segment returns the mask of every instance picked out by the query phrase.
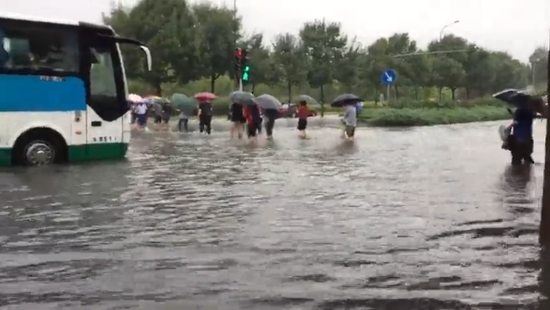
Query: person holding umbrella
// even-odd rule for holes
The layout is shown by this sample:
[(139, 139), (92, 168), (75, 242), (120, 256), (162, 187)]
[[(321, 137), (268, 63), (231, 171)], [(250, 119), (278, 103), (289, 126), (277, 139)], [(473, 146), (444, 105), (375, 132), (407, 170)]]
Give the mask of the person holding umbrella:
[(173, 108), (170, 102), (169, 101), (165, 101), (167, 102), (164, 102), (162, 110), (162, 117), (164, 124), (168, 125), (169, 122), (173, 112)]
[(357, 125), (357, 118), (358, 114), (356, 105), (363, 100), (357, 96), (353, 94), (344, 94), (335, 98), (331, 104), (332, 107), (343, 107), (344, 111), (343, 121), (345, 122), (344, 135), (345, 137), (350, 140), (354, 138), (355, 129)]
[(233, 124), (231, 128), (230, 133), (231, 138), (234, 138), (235, 135), (237, 135), (238, 139), (242, 139), (242, 134), (244, 126), (246, 119), (244, 115), (243, 104), (242, 104), (253, 100), (253, 96), (251, 93), (242, 91), (235, 91), (230, 94), (231, 103), (230, 116), (229, 118), (232, 123)]
[(263, 95), (256, 97), (255, 100), (260, 107), (263, 111), (264, 117), (266, 118), (265, 125), (266, 134), (268, 140), (272, 139), (274, 124), (279, 115), (279, 110), (282, 106), (281, 102), (276, 98), (268, 94), (263, 94)]
[(213, 107), (212, 102), (217, 96), (211, 93), (205, 92), (203, 93), (199, 93), (194, 96), (198, 102), (198, 109), (199, 129), (200, 133), (205, 132), (209, 135), (211, 134), (211, 125), (213, 113)]
[(261, 120), (260, 111), (258, 106), (253, 100), (244, 106), (243, 112), (247, 125), (247, 134), (249, 139), (256, 139), (258, 131), (258, 129), (261, 125)]
[(162, 111), (163, 109), (161, 101), (154, 101), (153, 106), (155, 118), (154, 119), (154, 123), (157, 124), (161, 124), (162, 122)]
[(189, 132), (188, 127), (189, 118), (192, 114), (197, 105), (195, 100), (186, 96), (186, 95), (179, 93), (175, 93), (172, 97), (172, 103), (177, 109), (176, 111), (180, 112), (179, 116), (178, 125), (177, 127), (179, 132)]
[(508, 134), (505, 142), (502, 147), (509, 150), (511, 154), (511, 161), (512, 165), (519, 165), (523, 162), (527, 164), (535, 164), (532, 157), (533, 149), (533, 130), (532, 128), (534, 119), (537, 118), (537, 111), (541, 107), (545, 106), (544, 98), (537, 96), (532, 96), (513, 89), (508, 89), (492, 95), (494, 97), (508, 103), (516, 107), (516, 111), (512, 112), (513, 118), (512, 124), (506, 130)]

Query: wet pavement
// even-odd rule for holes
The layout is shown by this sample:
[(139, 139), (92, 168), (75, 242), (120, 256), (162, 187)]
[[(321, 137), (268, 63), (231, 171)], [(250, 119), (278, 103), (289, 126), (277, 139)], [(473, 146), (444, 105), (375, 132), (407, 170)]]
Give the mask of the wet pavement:
[[(216, 120), (213, 135), (157, 133), (135, 133), (127, 161), (30, 169), (0, 170), (0, 296), (0, 309), (260, 309), (383, 309), (398, 310), (433, 309), (550, 309), (545, 297), (550, 291), (550, 278), (536, 244), (542, 186), (542, 165), (518, 170), (508, 167), (508, 154), (500, 149), (496, 123), (489, 123), (393, 130), (372, 128), (359, 128), (354, 144), (341, 140), (336, 118), (310, 121), (309, 140), (297, 140), (294, 121), (278, 120), (274, 142), (261, 141), (257, 146), (228, 140), (225, 121)], [(544, 124), (537, 123), (535, 161), (543, 160)]]

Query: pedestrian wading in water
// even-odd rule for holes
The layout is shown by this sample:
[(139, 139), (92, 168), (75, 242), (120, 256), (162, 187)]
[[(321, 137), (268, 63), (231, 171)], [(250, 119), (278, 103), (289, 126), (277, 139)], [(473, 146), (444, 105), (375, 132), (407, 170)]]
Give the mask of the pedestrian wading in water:
[(536, 111), (542, 109), (544, 105), (541, 98), (533, 98), (530, 102), (516, 109), (513, 113), (513, 120), (508, 130), (511, 130), (511, 134), (507, 136), (507, 141), (502, 147), (509, 150), (511, 154), (511, 161), (512, 165), (519, 165), (523, 163), (528, 164), (533, 164), (534, 162), (532, 157), (534, 141), (533, 138), (533, 123), (534, 119), (538, 118)]
[(272, 139), (273, 135), (273, 130), (275, 122), (279, 115), (279, 111), (275, 109), (266, 109), (264, 112), (264, 117), (266, 118), (265, 123), (265, 128), (267, 139)]
[(246, 120), (243, 113), (243, 107), (241, 104), (237, 103), (232, 103), (231, 107), (230, 116), (230, 120), (232, 124), (230, 135), (233, 139), (236, 135), (238, 139), (242, 139), (242, 134), (244, 125), (246, 122)]
[(211, 126), (213, 111), (213, 107), (211, 102), (209, 101), (204, 101), (199, 103), (198, 108), (199, 129), (200, 133), (206, 132), (207, 134), (211, 134)]
[(163, 108), (161, 103), (157, 102), (153, 103), (153, 108), (155, 117), (154, 122), (155, 124), (159, 124), (162, 123), (162, 114)]
[(181, 110), (180, 112), (178, 124), (178, 128), (179, 132), (189, 132), (188, 128), (189, 116), (184, 110)]
[(348, 139), (354, 139), (355, 129), (357, 125), (357, 109), (355, 104), (346, 104), (348, 105), (344, 105), (344, 114), (343, 118), (345, 125), (344, 132), (344, 136)]
[(302, 138), (307, 138), (306, 131), (307, 126), (308, 122), (307, 117), (308, 119), (308, 111), (307, 102), (305, 101), (300, 101), (299, 103), (298, 112), (297, 110), (298, 121), (297, 128), (299, 132), (299, 136)]
[(246, 120), (247, 128), (247, 134), (248, 138), (256, 138), (258, 132), (261, 125), (261, 118), (259, 108), (256, 104), (252, 104), (254, 105), (249, 105), (244, 108), (244, 113), (243, 113)]
[(162, 122), (163, 120), (164, 124), (168, 124), (171, 118), (173, 111), (173, 109), (171, 103), (167, 102), (166, 101), (163, 105), (162, 110)]

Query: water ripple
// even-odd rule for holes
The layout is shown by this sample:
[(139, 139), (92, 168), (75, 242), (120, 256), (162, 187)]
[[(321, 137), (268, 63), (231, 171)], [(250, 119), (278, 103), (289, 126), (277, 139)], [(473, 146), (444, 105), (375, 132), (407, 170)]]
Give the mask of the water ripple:
[[(275, 142), (260, 141), (259, 145), (228, 141), (226, 132), (216, 131), (212, 136), (135, 133), (128, 160), (123, 162), (0, 171), (0, 192), (5, 204), (0, 209), (0, 307), (27, 309), (404, 309), (549, 309), (550, 280), (547, 254), (538, 250), (536, 240), (543, 167), (512, 169), (496, 138), (496, 123), (432, 127), (407, 130), (359, 129), (355, 144), (341, 141), (337, 119), (311, 122), (310, 141), (297, 140), (293, 120), (278, 120)], [(536, 159), (542, 159), (542, 126), (537, 126)], [(228, 125), (218, 120), (213, 129), (224, 129)]]

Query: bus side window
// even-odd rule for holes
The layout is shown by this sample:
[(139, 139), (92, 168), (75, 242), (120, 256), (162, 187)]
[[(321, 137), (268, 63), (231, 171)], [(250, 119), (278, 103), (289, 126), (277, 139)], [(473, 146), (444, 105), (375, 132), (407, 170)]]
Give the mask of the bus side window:
[(9, 46), (9, 39), (6, 38), (4, 33), (0, 28), (0, 67), (5, 67), (6, 64), (8, 60), (9, 56), (8, 52), (10, 47)]
[(111, 59), (111, 53), (110, 49), (91, 48), (90, 51), (91, 56), (90, 81), (90, 92), (91, 96), (97, 95), (106, 96), (117, 98), (117, 91), (113, 65)]
[(79, 56), (77, 34), (77, 30), (69, 27), (54, 25), (32, 23), (30, 22), (13, 22), (4, 20), (0, 26), (0, 67), (4, 68), (6, 73), (10, 73), (12, 69), (16, 73), (21, 70), (32, 73), (41, 74), (40, 70), (50, 72), (79, 73)]

